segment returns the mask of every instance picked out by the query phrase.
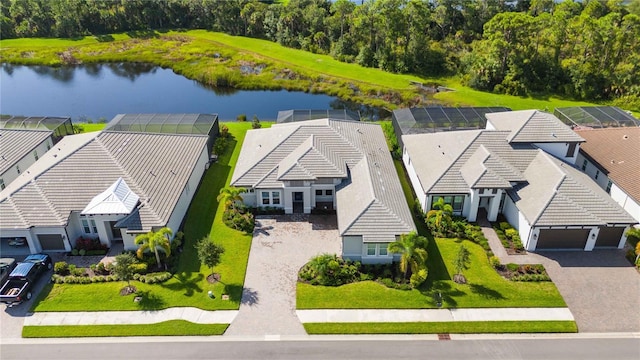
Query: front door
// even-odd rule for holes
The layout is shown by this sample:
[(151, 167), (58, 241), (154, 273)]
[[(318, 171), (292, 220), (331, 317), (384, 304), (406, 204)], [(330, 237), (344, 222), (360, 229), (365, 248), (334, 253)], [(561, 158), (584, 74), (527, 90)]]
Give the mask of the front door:
[(112, 240), (122, 241), (122, 237), (121, 230), (120, 228), (115, 227), (115, 223), (116, 225), (117, 221), (110, 221), (109, 223), (109, 227), (111, 231), (112, 236)]
[(304, 211), (304, 196), (303, 192), (293, 192), (293, 213), (303, 213)]

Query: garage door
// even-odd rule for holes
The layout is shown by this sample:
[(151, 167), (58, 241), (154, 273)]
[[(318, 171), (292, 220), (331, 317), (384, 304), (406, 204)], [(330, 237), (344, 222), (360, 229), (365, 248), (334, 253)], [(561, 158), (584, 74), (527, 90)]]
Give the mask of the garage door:
[(62, 235), (58, 234), (39, 234), (37, 236), (40, 243), (43, 251), (61, 250), (65, 250), (64, 243), (63, 238), (62, 240)]
[(584, 249), (590, 230), (588, 229), (544, 229), (540, 231), (536, 249)]
[(600, 227), (599, 234), (595, 246), (598, 247), (617, 247), (620, 241), (623, 234), (625, 228), (621, 227)]

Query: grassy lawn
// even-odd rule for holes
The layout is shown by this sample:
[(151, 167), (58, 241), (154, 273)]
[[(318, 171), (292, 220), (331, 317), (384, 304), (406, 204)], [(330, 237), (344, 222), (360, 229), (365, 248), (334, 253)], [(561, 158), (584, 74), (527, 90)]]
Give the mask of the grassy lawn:
[[(180, 260), (177, 272), (173, 278), (162, 284), (148, 284), (132, 281), (144, 298), (140, 303), (133, 303), (133, 296), (120, 296), (119, 291), (126, 283), (122, 282), (100, 283), (79, 285), (75, 284), (48, 284), (37, 299), (33, 307), (33, 311), (97, 311), (120, 310), (155, 310), (178, 306), (183, 307), (191, 306), (207, 310), (228, 309), (238, 309), (240, 302), (252, 236), (228, 228), (222, 222), (222, 205), (216, 199), (219, 189), (228, 184), (246, 132), (251, 126), (250, 122), (244, 123), (226, 123), (233, 137), (225, 154), (207, 171), (187, 213), (184, 228), (186, 242)], [(220, 265), (214, 270), (221, 274), (221, 281), (212, 286), (206, 279), (209, 269), (200, 265), (193, 244), (198, 240), (208, 234), (225, 248)], [(216, 298), (212, 300), (207, 295), (208, 290), (213, 290)], [(226, 301), (220, 300), (223, 293), (229, 295), (230, 300)], [(270, 126), (267, 122), (262, 126)]]
[[(283, 89), (322, 93), (365, 104), (392, 109), (414, 103), (424, 96), (410, 81), (443, 84), (457, 91), (436, 94), (435, 98), (447, 105), (504, 106), (515, 110), (532, 108), (552, 110), (558, 106), (594, 105), (584, 102), (558, 99), (554, 97), (527, 98), (487, 93), (474, 90), (462, 85), (457, 78), (423, 78), (411, 75), (389, 73), (376, 69), (340, 62), (329, 56), (284, 47), (271, 41), (234, 36), (202, 30), (193, 30), (184, 32), (169, 31), (149, 37), (131, 37), (125, 33), (76, 39), (10, 39), (0, 41), (0, 61), (17, 64), (61, 65), (60, 53), (67, 51), (83, 63), (116, 62), (126, 61), (151, 63), (172, 69), (177, 73), (212, 86), (229, 86), (241, 89)], [(263, 65), (264, 69), (258, 74), (245, 75), (239, 69), (244, 64)]]
[(86, 325), (64, 326), (23, 326), (22, 338), (55, 338), (78, 337), (114, 337), (137, 336), (199, 336), (222, 335), (228, 326), (228, 324), (197, 324), (182, 320), (174, 320), (154, 324), (134, 325)]
[(103, 130), (106, 126), (108, 124), (104, 123), (90, 123), (92, 124), (86, 123), (76, 123), (76, 125), (81, 125), (83, 129), (83, 132), (90, 132), (99, 131)]
[[(441, 239), (433, 239), (423, 222), (414, 219), (419, 233), (429, 239), (428, 260), (429, 277), (420, 289), (402, 290), (391, 289), (381, 284), (371, 281), (360, 282), (336, 287), (325, 287), (299, 283), (297, 287), (297, 309), (335, 309), (378, 308), (395, 309), (436, 308), (436, 295), (441, 294), (444, 308), (489, 308), (512, 307), (565, 307), (566, 305), (555, 285), (550, 282), (512, 282), (501, 277), (491, 266), (483, 249), (478, 245), (467, 240)], [(469, 283), (464, 285), (453, 282), (454, 268), (453, 261), (461, 244), (465, 244), (471, 254), (471, 268), (464, 273)], [(395, 164), (409, 207), (413, 207), (415, 198), (401, 161), (396, 160)]]
[(303, 325), (308, 334), (430, 334), (449, 333), (460, 334), (483, 333), (577, 333), (577, 327), (574, 321), (495, 321), (493, 322), (417, 322), (403, 323), (307, 323)]

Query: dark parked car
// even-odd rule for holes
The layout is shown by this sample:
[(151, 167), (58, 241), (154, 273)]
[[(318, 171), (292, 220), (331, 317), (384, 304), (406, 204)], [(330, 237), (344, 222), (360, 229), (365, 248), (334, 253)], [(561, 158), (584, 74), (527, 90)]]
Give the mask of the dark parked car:
[(15, 259), (11, 258), (0, 258), (0, 284), (4, 284), (8, 277), (10, 272), (15, 268), (16, 264), (16, 263)]
[(32, 288), (42, 274), (53, 267), (52, 261), (49, 255), (43, 254), (30, 255), (23, 261), (17, 264), (10, 273), (7, 280), (0, 289), (0, 302), (6, 303), (10, 306), (16, 305), (26, 300), (30, 300), (32, 296)]

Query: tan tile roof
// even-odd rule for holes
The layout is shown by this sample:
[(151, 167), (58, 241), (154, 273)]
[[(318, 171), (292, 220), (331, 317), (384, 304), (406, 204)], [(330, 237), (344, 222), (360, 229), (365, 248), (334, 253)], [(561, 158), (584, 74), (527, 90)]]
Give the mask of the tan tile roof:
[[(40, 159), (36, 167), (49, 164), (33, 174), (26, 174), (23, 183), (17, 188), (5, 189), (0, 195), (0, 209), (7, 210), (0, 213), (0, 226), (9, 225), (13, 228), (27, 228), (33, 226), (65, 226), (71, 211), (82, 211), (96, 195), (102, 193), (119, 178), (124, 179), (132, 191), (138, 195), (143, 205), (139, 211), (141, 230), (148, 230), (152, 227), (165, 226), (207, 142), (208, 137), (199, 135), (174, 135), (116, 132), (103, 132), (93, 138), (84, 134), (67, 136), (51, 150), (48, 157)], [(72, 150), (65, 147), (69, 143), (74, 143), (76, 139), (81, 139)]]
[(576, 132), (587, 141), (580, 146), (580, 151), (598, 164), (601, 168), (607, 172), (607, 176), (619, 187), (637, 201), (640, 202), (640, 127), (622, 127), (620, 128), (610, 128), (577, 130)]

